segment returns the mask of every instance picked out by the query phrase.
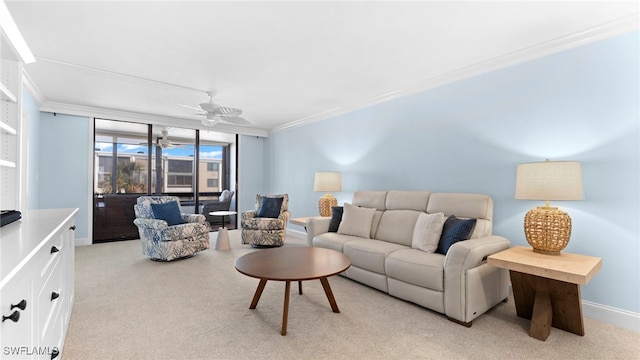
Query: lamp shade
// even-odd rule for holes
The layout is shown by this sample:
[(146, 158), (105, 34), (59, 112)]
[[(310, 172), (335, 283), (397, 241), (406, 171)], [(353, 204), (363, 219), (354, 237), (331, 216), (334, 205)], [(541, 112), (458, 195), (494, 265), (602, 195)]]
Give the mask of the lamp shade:
[(580, 162), (575, 161), (548, 161), (519, 164), (517, 168), (515, 198), (523, 200), (582, 200), (583, 196), (582, 175)]
[(315, 175), (314, 187), (314, 191), (319, 192), (338, 192), (342, 191), (341, 176), (339, 172), (316, 172)]

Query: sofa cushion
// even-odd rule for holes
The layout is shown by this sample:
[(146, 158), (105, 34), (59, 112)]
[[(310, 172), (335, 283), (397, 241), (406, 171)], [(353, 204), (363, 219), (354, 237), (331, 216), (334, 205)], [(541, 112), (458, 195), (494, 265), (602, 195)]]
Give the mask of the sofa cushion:
[(363, 208), (345, 202), (344, 207), (343, 216), (337, 232), (340, 234), (357, 236), (364, 238), (370, 238), (373, 218), (376, 210), (372, 208)]
[(386, 210), (414, 210), (422, 212), (426, 211), (429, 198), (431, 192), (417, 191), (406, 191), (392, 190), (387, 193), (385, 204)]
[(172, 226), (185, 223), (182, 217), (178, 203), (175, 201), (170, 201), (165, 203), (151, 203), (151, 208), (155, 219), (165, 220), (169, 226)]
[(331, 211), (332, 215), (328, 231), (331, 232), (337, 232), (339, 226), (342, 219), (343, 211), (343, 207), (341, 206), (333, 206), (332, 208), (331, 206)]
[(277, 198), (265, 197), (262, 201), (261, 205), (258, 210), (257, 217), (262, 218), (278, 218), (280, 214), (283, 198)]
[(386, 257), (385, 264), (386, 274), (390, 277), (404, 282), (434, 290), (440, 291), (444, 291), (444, 269), (445, 255), (433, 253), (428, 253), (415, 249), (402, 249), (393, 252)]
[(385, 203), (387, 192), (385, 191), (356, 191), (353, 196), (352, 204), (358, 206), (368, 208), (374, 208), (378, 210), (385, 210)]
[(363, 239), (359, 238), (346, 242), (343, 246), (343, 253), (349, 257), (352, 265), (365, 270), (381, 274), (385, 274), (385, 259), (388, 254), (401, 249), (406, 249), (407, 247), (401, 245), (388, 242), (371, 239)]
[(446, 218), (442, 212), (433, 214), (421, 213), (418, 217), (414, 229), (411, 247), (417, 249), (430, 253), (434, 253), (438, 246)]
[(344, 235), (336, 233), (330, 232), (332, 233), (323, 233), (313, 238), (312, 243), (313, 247), (320, 247), (335, 250), (339, 252), (343, 252), (343, 246), (348, 242), (355, 240), (361, 239), (361, 238), (349, 235)]
[(423, 212), (412, 210), (385, 210), (382, 214), (377, 230), (375, 234), (375, 239), (387, 241), (411, 247), (414, 229), (418, 216)]
[(476, 219), (461, 219), (456, 217), (455, 215), (450, 215), (445, 222), (440, 240), (436, 252), (442, 254), (446, 255), (450, 247), (456, 242), (466, 240), (470, 238), (474, 230), (476, 222)]

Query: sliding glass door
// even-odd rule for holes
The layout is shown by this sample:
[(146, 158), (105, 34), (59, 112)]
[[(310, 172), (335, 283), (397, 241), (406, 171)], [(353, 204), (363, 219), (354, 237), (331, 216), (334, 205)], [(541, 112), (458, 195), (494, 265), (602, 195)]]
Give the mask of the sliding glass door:
[(191, 129), (99, 119), (95, 119), (94, 176), (94, 242), (98, 242), (138, 238), (137, 228), (133, 224), (134, 215), (133, 206), (139, 196), (146, 194), (161, 194), (179, 197), (182, 210), (186, 213), (201, 213), (205, 201), (216, 201), (224, 189), (231, 189), (235, 182), (229, 177), (231, 164), (229, 155), (231, 144), (228, 140), (235, 141), (235, 136), (231, 135)]

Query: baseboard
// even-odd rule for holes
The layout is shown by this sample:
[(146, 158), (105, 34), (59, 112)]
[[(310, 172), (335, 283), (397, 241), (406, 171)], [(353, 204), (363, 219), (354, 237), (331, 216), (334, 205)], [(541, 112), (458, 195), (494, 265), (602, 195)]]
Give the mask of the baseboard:
[[(588, 301), (582, 300), (583, 316), (586, 317), (640, 333), (640, 314), (600, 304)], [(511, 295), (513, 295), (512, 286), (509, 282), (509, 291)]]
[(306, 237), (306, 232), (303, 231), (293, 230), (289, 228), (287, 228), (286, 231), (287, 236), (290, 236), (298, 238), (305, 239), (306, 241), (307, 235)]
[(583, 300), (582, 303), (584, 316), (587, 317), (640, 333), (640, 314), (615, 308), (604, 305)]

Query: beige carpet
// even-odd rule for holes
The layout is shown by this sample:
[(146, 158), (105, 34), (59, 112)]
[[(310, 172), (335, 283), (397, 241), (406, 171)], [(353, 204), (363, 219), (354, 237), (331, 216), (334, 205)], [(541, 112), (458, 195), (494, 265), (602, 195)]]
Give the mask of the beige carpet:
[[(470, 329), (449, 321), (442, 315), (400, 300), (340, 276), (329, 279), (341, 313), (333, 313), (319, 281), (303, 282), (304, 295), (292, 289), (287, 336), (280, 336), (284, 287), (282, 282), (268, 282), (256, 310), (247, 309), (259, 280), (239, 274), (234, 268), (235, 259), (256, 249), (240, 244), (239, 231), (230, 231), (232, 250), (223, 252), (213, 250), (216, 233), (212, 233), (212, 248), (189, 259), (166, 263), (151, 261), (142, 254), (138, 240), (101, 244), (76, 248), (75, 302), (63, 352), (64, 359), (404, 359), (640, 359), (640, 334), (587, 318), (585, 322), (586, 335), (582, 337), (554, 328), (545, 343), (527, 336), (528, 321), (517, 317), (512, 299), (476, 319)], [(303, 246), (305, 240), (289, 237), (286, 246)]]

